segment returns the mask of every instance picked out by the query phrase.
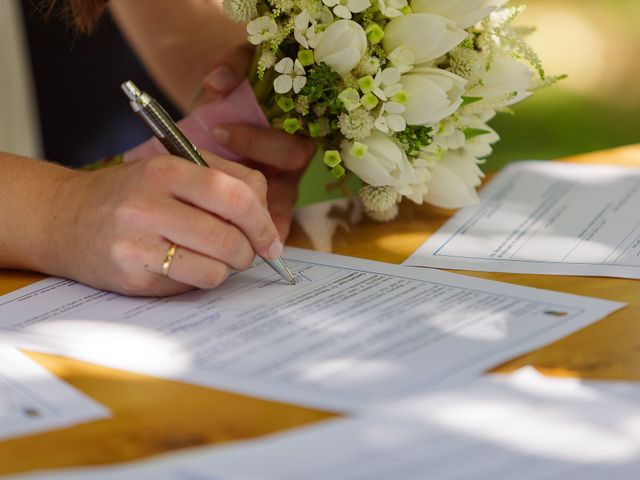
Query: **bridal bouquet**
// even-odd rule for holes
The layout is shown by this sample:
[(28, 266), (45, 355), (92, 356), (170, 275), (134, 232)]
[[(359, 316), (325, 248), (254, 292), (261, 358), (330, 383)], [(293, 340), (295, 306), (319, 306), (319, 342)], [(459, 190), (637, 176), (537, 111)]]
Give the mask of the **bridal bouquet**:
[(546, 78), (538, 58), (525, 41), (525, 36), (534, 30), (512, 25), (524, 7), (505, 7), (506, 0), (230, 0), (224, 0), (224, 11), (232, 20), (247, 23), (248, 41), (257, 47), (251, 80), (255, 94), (272, 124), (292, 134), (304, 134), (314, 138), (324, 151), (323, 161), (337, 179), (353, 173), (365, 184), (358, 192), (367, 213), (376, 220), (386, 221), (396, 217), (400, 200), (405, 197), (418, 204), (425, 202), (447, 208), (458, 208), (477, 201), (476, 189), (483, 175), (478, 165), (493, 151), (491, 145), (500, 138), (486, 123), (499, 112), (529, 96), (536, 89), (558, 79)]

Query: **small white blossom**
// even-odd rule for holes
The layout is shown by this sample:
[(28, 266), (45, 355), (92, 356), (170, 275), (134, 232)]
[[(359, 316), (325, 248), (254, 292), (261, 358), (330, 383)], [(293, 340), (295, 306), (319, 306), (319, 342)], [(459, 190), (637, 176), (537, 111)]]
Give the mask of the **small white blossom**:
[(389, 18), (394, 18), (403, 15), (402, 9), (408, 6), (408, 2), (405, 0), (378, 0), (378, 6), (381, 13), (385, 16)]
[(260, 69), (265, 70), (272, 68), (276, 64), (277, 58), (275, 54), (270, 50), (264, 49), (259, 59), (258, 64)]
[(339, 116), (338, 125), (342, 134), (348, 139), (359, 141), (366, 139), (370, 135), (374, 125), (374, 120), (372, 115), (367, 110), (360, 108), (348, 113), (344, 113)]
[(400, 195), (393, 187), (385, 186), (376, 187), (368, 185), (364, 185), (358, 193), (366, 213), (375, 221), (386, 222), (395, 219), (398, 214), (398, 203), (400, 199)]
[(344, 19), (352, 19), (352, 13), (360, 13), (362, 12), (371, 6), (370, 0), (322, 0), (325, 5), (329, 7), (333, 7), (333, 13), (337, 16)]
[(405, 130), (407, 125), (405, 119), (401, 114), (405, 112), (405, 107), (399, 103), (390, 101), (391, 102), (386, 102), (381, 106), (379, 114), (375, 121), (374, 125), (376, 129), (386, 134), (390, 132), (400, 132)]
[(398, 47), (391, 52), (388, 56), (389, 61), (402, 73), (406, 73), (414, 68), (415, 60), (415, 55), (413, 51), (407, 48), (402, 47)]
[(471, 86), (478, 83), (478, 82), (485, 72), (489, 59), (489, 55), (483, 52), (476, 51), (475, 49), (463, 47), (458, 47), (449, 53), (450, 65), (449, 70), (467, 80)]
[(293, 89), (294, 93), (299, 93), (306, 84), (307, 80), (304, 68), (297, 58), (295, 61), (288, 57), (285, 57), (276, 64), (275, 67), (276, 72), (281, 73), (274, 81), (274, 90), (280, 94), (285, 94)]
[(223, 6), (225, 14), (233, 21), (238, 22), (247, 22), (254, 19), (258, 15), (257, 6), (257, 0), (224, 0)]
[(305, 49), (316, 48), (320, 40), (321, 33), (316, 32), (316, 26), (317, 22), (313, 19), (307, 10), (303, 10), (299, 15), (297, 15), (294, 21), (294, 37)]
[(380, 100), (385, 101), (397, 94), (402, 90), (402, 86), (399, 82), (401, 78), (401, 72), (396, 68), (389, 67), (379, 71), (374, 78), (374, 87), (373, 92)]
[(440, 122), (433, 136), (433, 142), (440, 147), (447, 149), (455, 149), (462, 148), (465, 144), (465, 136), (463, 130), (458, 125), (455, 119), (450, 117)]
[(271, 16), (262, 16), (250, 22), (247, 26), (247, 31), (249, 34), (248, 41), (254, 45), (259, 45), (274, 38), (277, 33), (278, 29), (276, 22)]
[(380, 61), (375, 57), (369, 55), (365, 55), (361, 61), (354, 70), (354, 74), (358, 77), (369, 75), (375, 75), (380, 69)]

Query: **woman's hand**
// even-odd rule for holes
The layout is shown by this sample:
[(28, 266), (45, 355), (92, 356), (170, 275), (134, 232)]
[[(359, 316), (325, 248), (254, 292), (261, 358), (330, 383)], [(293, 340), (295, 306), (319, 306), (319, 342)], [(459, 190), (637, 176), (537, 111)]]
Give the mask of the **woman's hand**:
[[(251, 265), (256, 252), (269, 259), (282, 255), (282, 245), (266, 207), (267, 182), (260, 172), (203, 152), (204, 158), (212, 168), (202, 168), (176, 157), (158, 156), (89, 173), (77, 172), (65, 179), (60, 185), (53, 209), (58, 218), (54, 249), (55, 274), (72, 278), (96, 287), (131, 295), (163, 295), (179, 293), (195, 287), (212, 288), (223, 282), (232, 270), (243, 270)], [(161, 274), (161, 265), (172, 243), (179, 245), (166, 277)]]
[[(216, 141), (235, 153), (246, 158), (248, 166), (259, 170), (265, 175), (268, 185), (268, 207), (281, 238), (285, 240), (289, 233), (292, 217), (292, 211), (298, 195), (298, 184), (315, 150), (315, 144), (311, 139), (297, 135), (292, 135), (280, 130), (250, 127), (242, 125), (226, 124), (217, 127), (211, 132)], [(197, 97), (196, 104), (217, 100), (232, 91), (247, 75), (254, 51), (253, 47), (243, 46), (231, 51), (216, 65), (203, 81), (201, 92)]]

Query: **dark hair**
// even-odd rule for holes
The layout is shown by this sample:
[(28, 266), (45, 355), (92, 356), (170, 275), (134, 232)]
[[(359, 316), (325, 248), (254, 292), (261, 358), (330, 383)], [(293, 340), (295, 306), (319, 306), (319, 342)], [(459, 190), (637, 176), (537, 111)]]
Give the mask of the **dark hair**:
[(46, 11), (49, 15), (58, 7), (63, 10), (63, 13), (67, 18), (70, 24), (79, 31), (85, 33), (90, 33), (105, 10), (109, 0), (42, 0), (46, 7)]

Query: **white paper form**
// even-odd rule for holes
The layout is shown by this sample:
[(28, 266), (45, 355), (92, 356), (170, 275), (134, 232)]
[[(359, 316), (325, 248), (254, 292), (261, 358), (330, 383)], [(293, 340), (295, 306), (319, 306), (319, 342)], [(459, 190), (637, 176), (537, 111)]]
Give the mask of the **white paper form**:
[(108, 417), (110, 412), (99, 404), (55, 377), (45, 369), (17, 350), (7, 346), (0, 344), (0, 441), (13, 437), (27, 435)]
[(268, 480), (426, 480), (534, 480), (599, 479), (636, 480), (640, 471), (640, 385), (602, 382), (582, 382), (576, 379), (545, 378), (527, 368), (511, 376), (488, 376), (454, 389), (438, 391), (404, 400), (365, 413), (359, 418), (333, 421), (296, 432), (191, 456), (188, 461), (191, 470), (200, 474), (209, 473), (220, 477), (242, 475)]
[(347, 411), (437, 386), (473, 379), (489, 368), (576, 331), (622, 307), (624, 304), (482, 280), (428, 269), (417, 269), (288, 248), (284, 255), (301, 282), (295, 286), (284, 283), (264, 262), (234, 276), (214, 291), (195, 291), (171, 298), (142, 299), (101, 292), (68, 280), (49, 279), (0, 298), (0, 334), (29, 348), (72, 356), (86, 361), (292, 403), (297, 403), (337, 411)]
[(68, 480), (118, 480), (146, 478), (173, 480), (426, 480), (562, 480), (571, 479), (600, 480), (604, 479), (637, 480), (640, 469), (640, 385), (558, 378), (545, 378), (528, 367), (509, 376), (493, 375), (480, 378), (464, 386), (427, 393), (363, 412), (355, 418), (334, 420), (289, 432), (224, 447), (208, 447), (129, 465), (116, 470), (94, 469), (31, 477), (27, 479)]
[(562, 275), (604, 276), (640, 279), (640, 169), (598, 165), (582, 165), (557, 162), (532, 162), (512, 163), (481, 191), (479, 204), (462, 209), (405, 261), (405, 265), (467, 270)]

